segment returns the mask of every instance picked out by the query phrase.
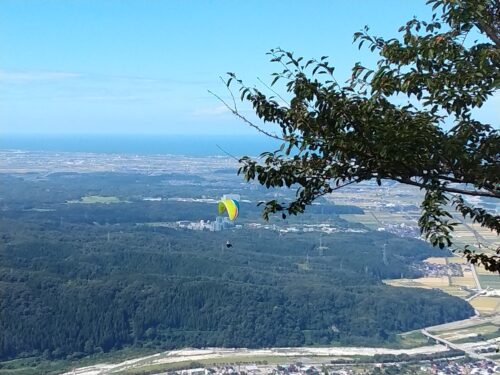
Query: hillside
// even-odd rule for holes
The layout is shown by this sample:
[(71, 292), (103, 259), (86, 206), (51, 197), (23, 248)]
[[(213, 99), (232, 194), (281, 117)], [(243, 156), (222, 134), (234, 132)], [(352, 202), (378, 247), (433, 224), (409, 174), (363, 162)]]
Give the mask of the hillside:
[[(2, 189), (0, 277), (0, 359), (37, 355), (49, 358), (76, 358), (96, 352), (105, 352), (131, 345), (167, 349), (189, 346), (259, 347), (342, 344), (372, 345), (390, 342), (396, 333), (472, 316), (473, 310), (467, 303), (438, 291), (390, 287), (381, 283), (383, 278), (416, 277), (419, 272), (410, 265), (440, 252), (420, 241), (366, 230), (361, 233), (343, 231), (322, 237), (324, 251), (318, 251), (318, 232), (286, 233), (248, 226), (249, 221), (258, 221), (258, 209), (250, 203), (246, 214), (242, 216), (243, 229), (219, 232), (192, 231), (145, 225), (149, 222), (203, 218), (212, 214), (213, 207), (207, 203), (169, 201), (153, 202), (140, 200), (141, 183), (154, 193), (166, 188), (172, 176), (135, 177), (111, 174), (105, 175), (84, 174), (48, 177), (4, 175), (13, 189)], [(100, 186), (116, 184), (117, 177), (122, 179), (116, 201), (108, 203), (75, 204), (66, 201), (103, 192), (91, 190), (97, 179)], [(349, 228), (334, 212), (344, 208), (330, 205), (326, 213), (311, 213), (305, 220), (327, 220), (341, 228)], [(225, 249), (226, 240), (234, 245), (232, 249)], [(207, 188), (206, 193), (216, 195), (212, 189)], [(27, 203), (20, 196), (30, 196)]]

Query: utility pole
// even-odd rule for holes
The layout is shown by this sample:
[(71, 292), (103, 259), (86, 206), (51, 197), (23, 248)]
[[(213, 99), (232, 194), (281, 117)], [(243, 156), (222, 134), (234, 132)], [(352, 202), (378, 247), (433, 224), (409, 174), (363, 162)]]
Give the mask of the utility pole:
[(388, 263), (386, 251), (387, 242), (385, 242), (383, 246), (382, 257), (384, 265), (386, 265), (387, 267)]

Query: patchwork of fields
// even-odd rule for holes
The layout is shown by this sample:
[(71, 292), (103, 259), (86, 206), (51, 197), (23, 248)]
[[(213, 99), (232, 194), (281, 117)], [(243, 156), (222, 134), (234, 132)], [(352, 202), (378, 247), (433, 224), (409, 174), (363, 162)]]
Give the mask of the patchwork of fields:
[[(500, 341), (500, 275), (493, 274), (480, 266), (468, 264), (465, 258), (459, 256), (427, 258), (426, 262), (436, 268), (445, 268), (456, 264), (460, 265), (461, 275), (452, 275), (451, 268), (449, 274), (429, 275), (425, 277), (413, 279), (399, 279), (385, 280), (385, 284), (401, 287), (439, 289), (451, 295), (467, 300), (474, 308), (478, 315), (474, 318), (455, 324), (444, 325), (447, 327), (433, 330), (428, 328), (436, 336), (475, 351), (489, 351), (486, 355), (493, 360), (497, 360), (494, 348), (498, 348)], [(418, 209), (409, 209), (403, 212), (389, 212), (387, 205), (384, 201), (383, 194), (378, 194), (371, 200), (365, 198), (363, 202), (357, 201), (355, 197), (350, 197), (366, 211), (363, 215), (343, 215), (344, 220), (359, 222), (371, 229), (378, 230), (387, 230), (397, 234), (397, 226), (412, 226), (416, 228), (420, 213)], [(486, 230), (476, 223), (464, 222), (462, 218), (455, 217), (460, 224), (454, 234), (455, 242), (458, 247), (470, 246), (477, 251), (493, 254), (492, 250), (500, 246), (500, 242), (498, 236), (490, 231)], [(406, 195), (407, 188), (400, 187), (391, 191), (391, 202), (393, 197), (400, 198), (395, 205), (401, 206), (408, 205), (412, 202)], [(413, 203), (417, 196), (413, 195)], [(397, 189), (403, 189), (399, 194)], [(408, 233), (398, 233), (403, 236)]]

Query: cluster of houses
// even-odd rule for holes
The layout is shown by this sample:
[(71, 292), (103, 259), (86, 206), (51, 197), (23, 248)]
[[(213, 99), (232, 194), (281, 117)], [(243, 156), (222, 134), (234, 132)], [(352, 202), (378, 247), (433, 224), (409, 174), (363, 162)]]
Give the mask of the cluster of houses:
[(336, 233), (344, 232), (355, 233), (365, 233), (368, 231), (364, 229), (354, 228), (343, 228), (337, 227), (327, 223), (315, 224), (296, 224), (290, 225), (281, 223), (280, 225), (272, 224), (264, 224), (256, 222), (257, 223), (249, 223), (245, 226), (250, 229), (261, 229), (270, 230), (281, 233), (306, 233), (317, 232), (329, 234)]
[(181, 221), (177, 221), (174, 226), (179, 229), (183, 229), (205, 231), (203, 230), (209, 231), (216, 232), (228, 229), (241, 229), (243, 225), (237, 225), (227, 217), (217, 216), (215, 221), (206, 220), (200, 220), (199, 222)]
[[(216, 232), (228, 229), (241, 229), (243, 225), (236, 225), (234, 221), (238, 215), (239, 207), (240, 195), (236, 194), (224, 194), (219, 202), (219, 216), (216, 216), (215, 221), (206, 220), (200, 220), (199, 222), (181, 221), (177, 221), (175, 226), (176, 228), (192, 230), (207, 231)], [(228, 204), (223, 201), (230, 201), (236, 213), (229, 214), (230, 207), (226, 206), (223, 210), (227, 209), (228, 213), (226, 217), (220, 209), (222, 204)], [(205, 201), (208, 203), (216, 203), (217, 201), (210, 199), (202, 198), (195, 201)]]
[[(347, 366), (337, 367), (305, 364), (298, 362), (293, 364), (279, 365), (224, 365), (207, 368), (198, 368), (165, 372), (157, 375), (318, 375), (323, 374), (336, 375), (383, 374), (386, 366), (402, 369), (400, 364), (384, 365), (381, 364), (374, 367), (362, 369), (358, 367), (353, 367)], [(486, 360), (482, 360), (465, 362), (449, 360), (444, 360), (416, 365), (422, 373), (427, 373), (437, 375), (462, 375), (466, 374), (475, 375), (486, 375), (499, 373), (500, 367), (492, 361)]]
[(442, 264), (438, 264), (425, 262), (420, 262), (412, 265), (412, 266), (420, 271), (427, 277), (436, 277), (459, 276), (463, 276), (463, 271), (461, 265), (457, 263)]
[(198, 368), (179, 371), (173, 371), (156, 375), (242, 375), (240, 374), (249, 375), (265, 375), (269, 374), (278, 375), (319, 375), (321, 370), (312, 365), (306, 365), (299, 362), (294, 364), (280, 365), (275, 366), (269, 365), (258, 365), (254, 364), (248, 365), (225, 365), (206, 368)]
[(440, 375), (461, 375), (465, 374), (478, 375), (486, 375), (499, 373), (500, 369), (500, 366), (497, 366), (493, 361), (484, 360), (478, 361), (463, 363), (452, 361), (443, 361), (432, 363), (431, 368), (431, 374)]
[(215, 221), (206, 220), (202, 220), (194, 222), (185, 220), (173, 222), (167, 222), (155, 223), (150, 226), (157, 227), (162, 227), (174, 229), (203, 231), (207, 231), (216, 232), (228, 229), (241, 229), (242, 225), (235, 224), (227, 218), (222, 217), (218, 216)]
[(420, 230), (417, 226), (409, 225), (402, 223), (397, 224), (388, 224), (383, 227), (378, 228), (378, 231), (385, 231), (396, 235), (400, 237), (404, 237), (415, 238), (419, 239), (421, 236)]

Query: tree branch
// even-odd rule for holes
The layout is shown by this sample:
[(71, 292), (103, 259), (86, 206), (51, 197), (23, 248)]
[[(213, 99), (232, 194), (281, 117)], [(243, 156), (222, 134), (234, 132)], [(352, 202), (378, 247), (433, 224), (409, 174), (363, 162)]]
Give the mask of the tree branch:
[(258, 126), (254, 124), (245, 117), (240, 114), (237, 110), (238, 109), (233, 108), (230, 106), (218, 95), (209, 90), (206, 90), (215, 97), (221, 102), (225, 105), (228, 110), (243, 121), (250, 126), (254, 128), (261, 133), (266, 135), (267, 136), (278, 140), (285, 141), (285, 139), (278, 136), (274, 134), (268, 132), (264, 130)]
[(500, 38), (498, 32), (498, 31), (491, 27), (483, 21), (481, 20), (480, 19), (476, 25), (480, 31), (487, 35), (495, 44), (497, 48), (500, 48)]
[[(455, 193), (473, 196), (480, 196), (494, 198), (500, 198), (500, 193), (495, 194), (495, 193), (476, 191), (478, 190), (466, 190), (448, 187), (442, 187), (442, 190), (446, 192)], [(416, 186), (423, 188), (428, 188), (428, 185), (414, 181), (413, 180), (394, 177), (387, 177), (401, 183)]]
[[(438, 178), (444, 180), (449, 181), (454, 183), (467, 184), (473, 184), (473, 181), (467, 182), (457, 178), (451, 176), (439, 175)], [(487, 190), (495, 194), (495, 191), (500, 190), (493, 185), (494, 184), (488, 183), (484, 183), (483, 187)]]

